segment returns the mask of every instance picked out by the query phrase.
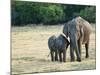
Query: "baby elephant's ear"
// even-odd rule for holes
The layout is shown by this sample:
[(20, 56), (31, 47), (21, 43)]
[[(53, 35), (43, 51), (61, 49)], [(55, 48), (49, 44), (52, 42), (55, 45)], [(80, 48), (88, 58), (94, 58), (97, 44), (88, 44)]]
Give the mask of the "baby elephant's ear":
[(84, 35), (83, 27), (80, 28), (80, 34), (82, 38)]

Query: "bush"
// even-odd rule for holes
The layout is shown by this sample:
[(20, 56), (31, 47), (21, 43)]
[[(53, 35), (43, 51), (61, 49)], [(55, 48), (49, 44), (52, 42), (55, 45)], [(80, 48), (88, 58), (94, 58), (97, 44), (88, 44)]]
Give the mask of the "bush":
[(58, 23), (62, 21), (63, 21), (64, 17), (64, 13), (62, 8), (55, 5), (51, 5), (47, 7), (41, 7), (40, 12), (40, 14), (41, 22), (45, 24), (56, 24), (58, 21)]
[(81, 5), (83, 6), (77, 5), (67, 5), (47, 3), (39, 3), (31, 2), (17, 1), (13, 1), (11, 7), (12, 5), (11, 12), (11, 19), (12, 25), (16, 25), (20, 26), (30, 24), (57, 24), (61, 23), (66, 22), (69, 20), (71, 20), (74, 16), (78, 14), (82, 17), (90, 22), (95, 22), (95, 16), (96, 18), (95, 12), (95, 8), (96, 10), (95, 6), (85, 6)]
[(50, 24), (54, 24), (62, 22), (64, 19), (64, 14), (63, 9), (60, 5), (50, 4), (36, 3), (32, 3), (28, 2), (30, 3), (24, 2), (15, 2), (15, 3), (12, 7), (12, 24), (23, 25), (32, 23), (39, 24), (37, 23)]
[(90, 22), (95, 23), (96, 21), (96, 7), (86, 7), (85, 9), (80, 11), (80, 16), (89, 21)]

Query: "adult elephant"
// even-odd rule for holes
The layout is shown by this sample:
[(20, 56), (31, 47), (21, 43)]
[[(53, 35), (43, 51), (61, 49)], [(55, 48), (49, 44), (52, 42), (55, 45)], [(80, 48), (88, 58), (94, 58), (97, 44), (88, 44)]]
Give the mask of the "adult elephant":
[(70, 41), (70, 53), (71, 61), (74, 61), (75, 60), (74, 53), (74, 49), (77, 57), (77, 61), (81, 61), (81, 44), (85, 44), (86, 52), (86, 58), (90, 57), (89, 56), (88, 50), (89, 44), (90, 34), (92, 30), (92, 28), (90, 24), (88, 23), (90, 22), (88, 22), (79, 16), (75, 18), (68, 22), (64, 24), (63, 32), (66, 36), (67, 38), (69, 35)]

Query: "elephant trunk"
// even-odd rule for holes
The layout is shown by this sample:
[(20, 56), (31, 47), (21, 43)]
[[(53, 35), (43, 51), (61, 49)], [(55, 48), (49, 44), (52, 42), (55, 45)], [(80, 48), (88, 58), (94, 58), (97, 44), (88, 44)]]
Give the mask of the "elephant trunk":
[(71, 39), (71, 43), (73, 47), (73, 48), (78, 50), (77, 39), (75, 34), (74, 34), (69, 38)]
[(74, 34), (70, 37), (71, 41), (70, 41), (73, 47), (73, 48), (75, 51), (77, 57), (77, 61), (81, 61), (81, 59), (78, 46), (77, 39), (77, 38), (76, 34)]

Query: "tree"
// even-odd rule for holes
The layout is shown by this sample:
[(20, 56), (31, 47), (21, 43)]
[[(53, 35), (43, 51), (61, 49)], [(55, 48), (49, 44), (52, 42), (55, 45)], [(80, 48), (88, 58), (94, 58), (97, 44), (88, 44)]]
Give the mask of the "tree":
[(61, 4), (45, 3), (30, 2), (18, 1), (13, 1), (11, 5), (12, 6), (11, 11), (11, 19), (12, 25), (17, 25), (21, 26), (19, 25), (34, 24), (41, 24), (39, 23), (46, 24), (57, 24), (66, 22), (72, 19), (75, 15), (79, 14), (82, 17), (90, 22), (95, 22), (95, 8), (96, 10), (95, 6), (91, 6), (77, 5), (69, 5)]
[(96, 19), (96, 7), (94, 6), (92, 7), (87, 7), (83, 10), (80, 11), (80, 16), (82, 16), (82, 17), (90, 22), (91, 22), (95, 23)]
[(58, 23), (63, 21), (64, 17), (64, 13), (62, 8), (58, 6), (54, 5), (50, 5), (47, 7), (40, 7), (40, 14), (41, 22), (45, 24), (54, 24), (58, 22)]

